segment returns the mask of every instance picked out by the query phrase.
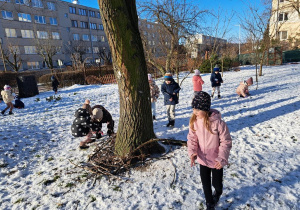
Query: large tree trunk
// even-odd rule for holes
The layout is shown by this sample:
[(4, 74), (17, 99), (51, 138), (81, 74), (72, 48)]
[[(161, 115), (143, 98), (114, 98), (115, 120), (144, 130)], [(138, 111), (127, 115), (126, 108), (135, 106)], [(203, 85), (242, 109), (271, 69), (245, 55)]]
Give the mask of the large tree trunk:
[(115, 145), (115, 153), (120, 156), (124, 157), (131, 153), (136, 148), (143, 143), (154, 137), (150, 98), (150, 90), (147, 78), (147, 71), (142, 42), (138, 27), (138, 19), (135, 0), (98, 0), (101, 16), (112, 54), (114, 73), (118, 83), (120, 103), (120, 116), (118, 130)]

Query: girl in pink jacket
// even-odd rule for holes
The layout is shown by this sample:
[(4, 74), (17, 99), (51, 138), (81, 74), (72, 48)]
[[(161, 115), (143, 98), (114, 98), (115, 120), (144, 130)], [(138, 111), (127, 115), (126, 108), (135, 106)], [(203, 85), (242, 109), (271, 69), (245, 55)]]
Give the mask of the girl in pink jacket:
[(204, 80), (203, 82), (201, 75), (200, 77), (200, 71), (197, 69), (193, 71), (195, 72), (195, 73), (192, 79), (193, 85), (194, 94), (196, 95), (198, 92), (202, 91), (202, 85), (204, 84)]
[[(207, 209), (214, 209), (223, 191), (223, 167), (228, 164), (228, 159), (232, 143), (231, 137), (227, 125), (221, 118), (221, 114), (216, 110), (210, 109), (211, 103), (210, 95), (205, 92), (201, 91), (196, 94), (192, 102), (193, 114), (190, 120), (189, 127), (189, 132), (187, 138), (188, 154), (191, 161), (191, 166), (194, 166), (196, 158), (200, 166), (200, 174), (206, 201)], [(213, 195), (211, 185), (216, 189)], [(211, 174), (212, 176), (212, 182), (211, 179)]]

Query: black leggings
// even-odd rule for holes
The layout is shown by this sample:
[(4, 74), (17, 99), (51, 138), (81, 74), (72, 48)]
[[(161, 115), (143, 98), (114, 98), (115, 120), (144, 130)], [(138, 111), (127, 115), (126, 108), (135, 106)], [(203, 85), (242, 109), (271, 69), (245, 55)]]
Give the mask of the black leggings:
[[(200, 174), (204, 192), (206, 201), (206, 203), (213, 203), (212, 190), (211, 186), (213, 186), (215, 189), (217, 195), (221, 195), (223, 190), (223, 168), (218, 170), (219, 169), (214, 169), (201, 165), (200, 166)], [(211, 177), (211, 173), (212, 175), (212, 180)]]

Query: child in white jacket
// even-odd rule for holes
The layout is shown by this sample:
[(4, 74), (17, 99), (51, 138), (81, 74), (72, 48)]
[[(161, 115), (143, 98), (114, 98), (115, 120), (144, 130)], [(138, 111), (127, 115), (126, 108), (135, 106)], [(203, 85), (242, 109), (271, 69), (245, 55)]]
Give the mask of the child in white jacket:
[(4, 88), (5, 89), (1, 91), (1, 95), (4, 102), (5, 104), (6, 102), (7, 107), (2, 111), (1, 112), (3, 116), (5, 112), (5, 111), (9, 109), (10, 109), (9, 114), (10, 115), (14, 114), (12, 113), (13, 107), (14, 107), (12, 102), (14, 99), (14, 97), (12, 93), (11, 87), (9, 85), (5, 85)]

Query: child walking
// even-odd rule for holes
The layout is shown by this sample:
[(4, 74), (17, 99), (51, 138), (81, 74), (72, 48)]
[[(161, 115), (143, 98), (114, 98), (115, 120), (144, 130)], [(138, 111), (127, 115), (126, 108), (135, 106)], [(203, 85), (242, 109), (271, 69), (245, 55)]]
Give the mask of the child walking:
[(221, 98), (220, 93), (220, 87), (222, 82), (223, 84), (223, 81), (220, 73), (219, 72), (219, 68), (217, 64), (214, 68), (210, 79), (213, 90), (211, 96), (213, 98), (216, 88), (218, 93), (218, 98)]
[(153, 120), (156, 120), (156, 105), (157, 99), (159, 96), (159, 92), (160, 94), (159, 88), (155, 83), (155, 82), (152, 77), (151, 74), (148, 74), (148, 80), (150, 88), (151, 105), (152, 115), (153, 116)]
[(12, 115), (13, 113), (12, 111), (14, 107), (12, 102), (14, 99), (14, 97), (10, 86), (9, 85), (5, 85), (4, 88), (5, 89), (1, 91), (2, 98), (4, 102), (5, 104), (6, 102), (7, 107), (3, 110), (1, 112), (3, 116), (5, 112), (5, 111), (9, 109), (9, 115)]
[(171, 73), (166, 73), (164, 77), (165, 80), (161, 86), (161, 91), (164, 96), (164, 105), (166, 106), (167, 110), (167, 114), (169, 122), (168, 123), (166, 126), (169, 127), (174, 127), (175, 123), (175, 105), (178, 104), (178, 96), (180, 89), (181, 89), (179, 85), (175, 82)]
[[(195, 159), (200, 165), (200, 175), (206, 201), (207, 209), (212, 210), (215, 208), (223, 191), (223, 167), (228, 164), (228, 159), (232, 143), (231, 137), (227, 125), (221, 118), (221, 114), (216, 109), (210, 109), (211, 103), (210, 95), (205, 92), (201, 91), (196, 94), (192, 102), (193, 113), (189, 125), (189, 132), (187, 138), (188, 154), (191, 161), (191, 166), (195, 166)], [(212, 185), (215, 190), (212, 194)]]
[(58, 90), (59, 83), (55, 76), (53, 76), (55, 75), (51, 76), (52, 86), (53, 90), (55, 93), (56, 94)]
[(202, 86), (204, 83), (200, 74), (200, 72), (197, 68), (195, 71), (194, 69), (194, 73), (195, 73), (192, 79), (193, 85), (194, 94), (195, 96), (198, 92), (202, 91)]

